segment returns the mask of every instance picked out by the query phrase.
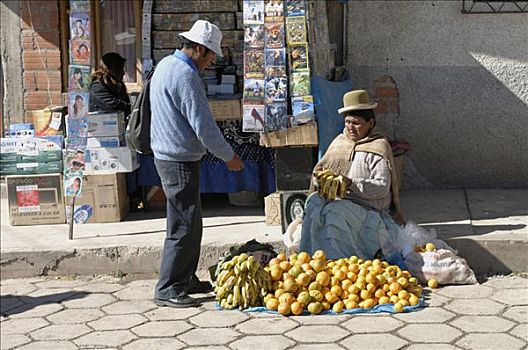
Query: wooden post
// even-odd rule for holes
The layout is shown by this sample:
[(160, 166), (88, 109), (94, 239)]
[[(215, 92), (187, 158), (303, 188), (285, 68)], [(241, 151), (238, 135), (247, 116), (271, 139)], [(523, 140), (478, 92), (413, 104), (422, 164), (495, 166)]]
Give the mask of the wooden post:
[(69, 240), (73, 240), (74, 219), (74, 215), (75, 199), (76, 197), (72, 197), (71, 205), (70, 209), (70, 213), (69, 232)]
[(335, 59), (334, 48), (330, 41), (328, 27), (327, 6), (326, 1), (309, 0), (308, 4), (309, 16), (307, 16), (308, 20), (308, 30), (310, 50), (310, 56), (313, 61), (313, 74), (327, 78), (331, 75), (331, 73), (335, 68)]

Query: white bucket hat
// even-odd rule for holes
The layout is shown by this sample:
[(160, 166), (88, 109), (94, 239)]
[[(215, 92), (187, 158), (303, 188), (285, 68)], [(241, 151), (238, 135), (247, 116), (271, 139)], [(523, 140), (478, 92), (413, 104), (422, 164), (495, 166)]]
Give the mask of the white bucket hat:
[(203, 20), (197, 20), (189, 31), (181, 33), (179, 35), (189, 40), (199, 44), (203, 45), (214, 52), (218, 56), (223, 58), (221, 47), (222, 34), (219, 28), (215, 25), (207, 21)]

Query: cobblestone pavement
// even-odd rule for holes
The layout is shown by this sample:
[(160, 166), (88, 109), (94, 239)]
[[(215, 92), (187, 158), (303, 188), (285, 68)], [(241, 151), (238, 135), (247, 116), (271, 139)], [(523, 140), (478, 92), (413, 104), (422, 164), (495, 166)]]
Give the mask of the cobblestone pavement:
[(428, 349), (528, 349), (528, 279), (513, 276), (492, 278), (480, 285), (444, 287), (430, 292), (427, 298), (428, 308), (411, 313), (397, 314), (282, 317), (263, 313), (247, 313), (236, 311), (217, 311), (211, 297), (202, 295), (204, 302), (200, 308), (175, 309), (156, 307), (151, 300), (155, 280), (137, 280), (125, 282), (118, 278), (105, 276), (99, 277), (17, 279), (0, 281), (1, 291), (1, 349), (148, 349), (267, 349), (330, 349)]

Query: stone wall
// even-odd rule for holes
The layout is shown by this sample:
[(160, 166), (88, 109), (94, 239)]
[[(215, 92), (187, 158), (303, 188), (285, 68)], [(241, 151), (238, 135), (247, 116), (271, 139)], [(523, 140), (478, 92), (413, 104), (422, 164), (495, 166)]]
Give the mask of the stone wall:
[[(461, 1), (348, 1), (347, 6), (347, 66), (356, 88), (366, 88), (381, 100), (377, 120), (389, 136), (410, 143), (411, 149), (406, 158), (403, 180), (404, 188), (493, 188), (526, 187), (528, 183), (528, 46), (526, 40), (528, 14), (503, 14), (469, 15), (461, 13)], [(391, 102), (396, 96), (399, 102), (397, 110)], [(392, 89), (391, 85), (397, 86), (397, 90)]]

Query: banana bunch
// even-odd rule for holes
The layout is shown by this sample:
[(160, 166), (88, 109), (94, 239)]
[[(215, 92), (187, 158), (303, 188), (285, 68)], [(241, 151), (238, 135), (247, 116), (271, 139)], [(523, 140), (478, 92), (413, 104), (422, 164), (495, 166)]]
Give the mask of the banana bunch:
[(270, 274), (263, 269), (259, 262), (255, 260), (254, 256), (243, 253), (224, 263), (220, 266), (221, 270), (217, 280), (217, 284), (215, 288), (216, 300), (223, 309), (232, 309), (238, 306), (240, 310), (250, 307), (263, 305), (263, 297), (272, 291), (272, 279)]
[(319, 186), (318, 189), (318, 194), (322, 197), (332, 200), (339, 198), (343, 198), (346, 196), (347, 188), (346, 182), (344, 180), (343, 176), (337, 175), (330, 169), (313, 172)]

